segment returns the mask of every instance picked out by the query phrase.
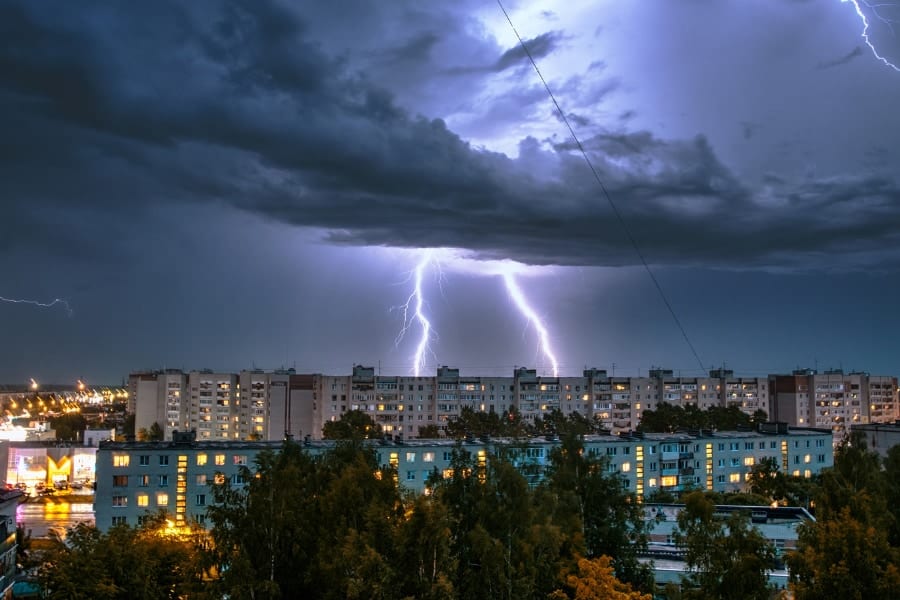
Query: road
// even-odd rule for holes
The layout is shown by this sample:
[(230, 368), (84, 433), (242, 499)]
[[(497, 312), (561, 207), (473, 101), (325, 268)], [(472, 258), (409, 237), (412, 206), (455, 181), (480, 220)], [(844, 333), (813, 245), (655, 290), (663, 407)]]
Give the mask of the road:
[(50, 499), (46, 501), (32, 501), (20, 504), (17, 508), (16, 519), (17, 524), (23, 525), (26, 531), (30, 530), (32, 538), (47, 537), (50, 528), (66, 528), (84, 520), (94, 524), (94, 512), (91, 496), (86, 496), (87, 502), (73, 502)]

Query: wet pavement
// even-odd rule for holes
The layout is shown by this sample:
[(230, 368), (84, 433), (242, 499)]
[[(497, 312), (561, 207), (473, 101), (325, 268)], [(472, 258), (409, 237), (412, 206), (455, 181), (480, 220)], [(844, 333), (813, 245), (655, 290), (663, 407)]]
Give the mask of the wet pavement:
[(50, 530), (54, 528), (67, 528), (84, 521), (94, 524), (93, 497), (85, 494), (84, 503), (70, 497), (64, 500), (56, 498), (40, 499), (33, 499), (19, 505), (16, 512), (16, 523), (25, 527), (26, 531), (30, 530), (32, 538), (47, 537)]

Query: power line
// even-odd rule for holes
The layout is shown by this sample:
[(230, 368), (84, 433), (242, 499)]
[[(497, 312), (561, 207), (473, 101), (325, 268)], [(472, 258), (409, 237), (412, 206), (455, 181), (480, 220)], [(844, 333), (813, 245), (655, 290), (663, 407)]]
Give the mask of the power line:
[(687, 333), (636, 241), (618, 208), (611, 197), (570, 122), (543, 76), (535, 60), (514, 25), (501, 0), (496, 1), (507, 20), (520, 45), (530, 62), (553, 103), (560, 117), (565, 124), (576, 145), (603, 193), (607, 201), (656, 289), (701, 369), (705, 373), (705, 367)]

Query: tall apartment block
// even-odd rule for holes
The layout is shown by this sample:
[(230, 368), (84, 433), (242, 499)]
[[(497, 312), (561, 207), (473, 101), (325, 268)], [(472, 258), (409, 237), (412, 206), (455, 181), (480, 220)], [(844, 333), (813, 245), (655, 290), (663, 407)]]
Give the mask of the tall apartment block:
[(667, 369), (651, 369), (646, 377), (614, 377), (599, 369), (586, 369), (580, 377), (546, 377), (529, 368), (517, 368), (511, 376), (464, 376), (458, 369), (442, 366), (429, 376), (380, 375), (371, 367), (355, 366), (349, 375), (298, 374), (292, 371), (243, 371), (238, 374), (172, 370), (132, 374), (130, 382), (138, 430), (159, 422), (169, 440), (173, 431), (197, 430), (198, 440), (279, 440), (288, 435), (320, 438), (325, 423), (338, 420), (346, 411), (359, 410), (371, 416), (387, 435), (409, 439), (419, 437), (421, 428), (432, 425), (441, 430), (464, 409), (501, 414), (514, 408), (526, 422), (558, 410), (567, 415), (575, 412), (598, 420), (612, 434), (636, 430), (644, 410), (657, 409), (660, 403), (707, 409), (714, 406), (735, 406), (750, 416), (761, 409), (773, 420), (785, 421), (791, 425), (834, 428), (844, 423), (891, 422), (898, 417), (897, 378), (832, 372), (817, 374), (804, 372), (788, 376), (738, 377), (730, 370), (716, 369), (706, 377), (682, 377)]
[(832, 429), (836, 439), (840, 439), (854, 425), (873, 423), (889, 423), (898, 418), (898, 381), (896, 377), (884, 376), (875, 376), (862, 372), (845, 373), (841, 370), (829, 370), (822, 373), (812, 370), (796, 370), (790, 375), (771, 375), (770, 381), (773, 397), (773, 419), (786, 422), (793, 426), (806, 426)]
[(317, 376), (299, 375), (290, 370), (273, 372), (243, 371), (238, 374), (218, 373), (208, 370), (185, 372), (178, 370), (167, 370), (133, 373), (129, 378), (129, 390), (134, 402), (136, 430), (149, 429), (155, 422), (162, 427), (165, 440), (171, 440), (173, 431), (197, 430), (197, 439), (214, 441), (262, 439), (283, 439), (287, 436), (299, 436), (303, 432), (308, 433), (313, 429), (311, 408)]

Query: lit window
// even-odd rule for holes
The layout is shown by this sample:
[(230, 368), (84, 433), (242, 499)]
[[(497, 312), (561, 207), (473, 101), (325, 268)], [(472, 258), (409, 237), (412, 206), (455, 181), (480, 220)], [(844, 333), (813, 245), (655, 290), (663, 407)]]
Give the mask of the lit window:
[(219, 454), (215, 455), (215, 465), (219, 466), (223, 466), (225, 463), (225, 455), (223, 454)]
[(630, 472), (631, 468), (630, 462), (624, 462), (621, 466), (621, 471), (624, 473)]
[(664, 487), (668, 487), (677, 485), (677, 476), (663, 476), (661, 479), (661, 485)]
[(137, 505), (140, 507), (145, 507), (149, 506), (149, 496), (146, 494), (137, 494)]
[(216, 473), (214, 476), (214, 483), (217, 484), (224, 484), (225, 480), (225, 477), (223, 473)]
[(423, 455), (423, 462), (434, 462), (435, 458), (435, 456), (434, 452), (424, 452)]
[(205, 474), (197, 474), (195, 478), (196, 485), (207, 485), (207, 475)]
[(196, 457), (196, 462), (197, 466), (203, 466), (207, 464), (207, 455), (205, 454), (198, 454)]
[(162, 507), (168, 505), (169, 498), (167, 493), (158, 493), (156, 500), (157, 505)]
[(234, 455), (233, 458), (233, 464), (236, 465), (243, 466), (247, 464), (247, 456), (245, 455)]
[(741, 475), (738, 473), (733, 473), (729, 475), (729, 481), (732, 483), (739, 483), (741, 479)]
[(811, 461), (811, 456), (812, 455), (808, 454), (804, 456), (804, 462), (805, 464), (809, 464)]
[(752, 456), (750, 457), (745, 457), (743, 462), (744, 466), (752, 466), (755, 464), (755, 460)]
[(648, 487), (656, 487), (657, 485), (657, 479), (655, 478), (650, 478), (648, 481)]
[(415, 461), (416, 456), (415, 452), (407, 452), (406, 455), (406, 463), (410, 463)]
[(130, 456), (122, 454), (113, 454), (113, 467), (128, 467), (130, 462)]

